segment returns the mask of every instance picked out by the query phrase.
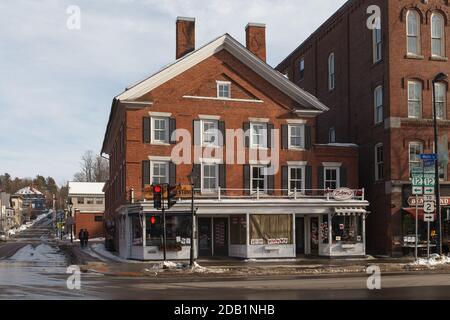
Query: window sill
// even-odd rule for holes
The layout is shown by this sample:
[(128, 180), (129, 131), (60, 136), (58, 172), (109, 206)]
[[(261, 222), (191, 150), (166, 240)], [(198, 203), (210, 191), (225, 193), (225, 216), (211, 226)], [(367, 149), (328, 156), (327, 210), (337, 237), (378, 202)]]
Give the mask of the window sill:
[(419, 55), (408, 53), (405, 55), (406, 60), (407, 59), (423, 60), (425, 59), (423, 55)]
[(171, 144), (166, 142), (158, 142), (155, 141), (151, 142), (151, 145), (168, 146), (172, 145)]
[(264, 147), (260, 147), (253, 146), (249, 147), (249, 149), (254, 150), (261, 150), (266, 151), (270, 150), (270, 148)]
[(304, 148), (290, 147), (288, 147), (288, 150), (291, 151), (303, 152), (308, 151)]
[(221, 147), (218, 145), (212, 145), (202, 144), (201, 147), (204, 148), (211, 148), (218, 149)]
[(448, 58), (447, 57), (435, 56), (431, 56), (430, 59), (430, 61), (435, 61), (448, 62)]
[(371, 67), (373, 68), (383, 63), (383, 59), (381, 59), (377, 61), (373, 61), (372, 65)]

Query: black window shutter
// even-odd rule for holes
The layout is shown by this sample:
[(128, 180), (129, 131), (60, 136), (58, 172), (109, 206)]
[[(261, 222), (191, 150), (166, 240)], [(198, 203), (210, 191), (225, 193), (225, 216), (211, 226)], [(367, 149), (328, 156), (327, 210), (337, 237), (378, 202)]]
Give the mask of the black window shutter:
[(320, 190), (324, 189), (324, 168), (323, 166), (319, 166), (317, 169), (318, 171), (318, 175), (317, 173), (318, 178), (317, 185), (318, 185), (318, 189)]
[(288, 166), (282, 166), (281, 169), (281, 177), (282, 175), (281, 183), (283, 191), (282, 191), (284, 195), (287, 195), (288, 193), (288, 187), (289, 189), (288, 182)]
[(194, 164), (193, 168), (193, 172), (195, 179), (194, 188), (196, 189), (200, 189), (201, 187), (201, 164)]
[(171, 162), (169, 162), (169, 184), (173, 186), (176, 185), (176, 167), (175, 163)]
[(200, 146), (201, 144), (201, 135), (200, 120), (193, 120), (193, 144), (196, 146)]
[(309, 191), (312, 189), (312, 167), (310, 166), (306, 166), (305, 169), (305, 189), (310, 190), (305, 193), (310, 194), (313, 192)]
[(273, 138), (274, 124), (270, 123), (268, 123), (267, 126), (267, 148), (273, 148)]
[(281, 128), (281, 148), (284, 149), (288, 149), (288, 125), (282, 125)]
[(225, 122), (223, 121), (218, 121), (218, 130), (221, 136), (221, 138), (219, 135), (219, 146), (225, 146), (226, 144), (226, 135)]
[(177, 137), (173, 136), (176, 129), (176, 119), (174, 118), (169, 118), (169, 140), (170, 144), (176, 144), (176, 138)]
[(142, 188), (143, 190), (146, 185), (150, 185), (150, 162), (149, 160), (145, 160), (143, 161), (142, 162)]
[(305, 148), (306, 150), (310, 150), (312, 146), (312, 133), (311, 126), (307, 125), (305, 125)]
[(225, 189), (226, 189), (226, 165), (224, 164), (220, 164), (219, 167), (219, 184), (220, 188)]
[(243, 168), (243, 183), (244, 193), (246, 194), (250, 194), (250, 165), (244, 165)]
[(345, 167), (341, 167), (340, 170), (340, 187), (347, 187), (347, 168)]
[(243, 123), (244, 139), (244, 145), (245, 147), (249, 147), (250, 145), (250, 124), (249, 122), (245, 122)]
[[(270, 174), (272, 175), (267, 175), (267, 193), (270, 195), (272, 195), (276, 192), (274, 191), (275, 187), (274, 174)], [(269, 168), (270, 166), (266, 167)]]
[(151, 118), (149, 117), (144, 117), (143, 120), (143, 142), (146, 143), (151, 143)]

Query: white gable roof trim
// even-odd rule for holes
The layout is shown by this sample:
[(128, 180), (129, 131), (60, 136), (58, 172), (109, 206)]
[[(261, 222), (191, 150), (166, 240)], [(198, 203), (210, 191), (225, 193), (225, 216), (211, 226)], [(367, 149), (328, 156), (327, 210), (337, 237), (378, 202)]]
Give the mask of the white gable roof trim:
[(236, 40), (227, 33), (193, 52), (170, 64), (166, 67), (148, 78), (131, 87), (114, 98), (121, 101), (128, 101), (142, 97), (143, 95), (173, 78), (186, 71), (207, 58), (224, 49), (228, 51), (257, 74), (303, 106), (315, 109), (320, 112), (330, 110), (315, 97), (309, 93), (303, 90), (287, 79), (280, 73), (261, 60)]

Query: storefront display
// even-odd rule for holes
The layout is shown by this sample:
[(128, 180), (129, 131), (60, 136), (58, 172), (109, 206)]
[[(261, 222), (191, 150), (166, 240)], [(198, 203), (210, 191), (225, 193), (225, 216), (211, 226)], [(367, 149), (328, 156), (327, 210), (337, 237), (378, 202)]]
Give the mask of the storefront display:
[(277, 244), (293, 244), (293, 237), (292, 230), (293, 232), (292, 221), (293, 223), (292, 215), (250, 215), (250, 234), (251, 244), (261, 244), (262, 239), (262, 244), (266, 244), (270, 245)]

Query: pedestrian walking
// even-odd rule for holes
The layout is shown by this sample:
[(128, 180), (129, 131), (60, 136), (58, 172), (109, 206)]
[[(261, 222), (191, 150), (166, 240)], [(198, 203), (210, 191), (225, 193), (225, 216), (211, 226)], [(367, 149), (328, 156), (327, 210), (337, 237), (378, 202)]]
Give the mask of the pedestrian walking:
[(79, 234), (78, 234), (80, 242), (80, 246), (83, 248), (84, 247), (85, 237), (84, 229), (80, 229)]
[(89, 233), (87, 229), (84, 229), (85, 232), (84, 235), (85, 246), (89, 245), (88, 244), (89, 237)]

